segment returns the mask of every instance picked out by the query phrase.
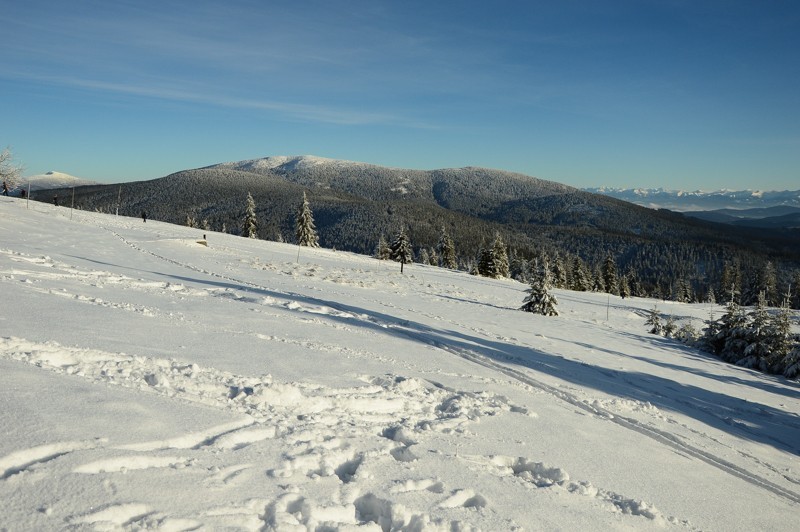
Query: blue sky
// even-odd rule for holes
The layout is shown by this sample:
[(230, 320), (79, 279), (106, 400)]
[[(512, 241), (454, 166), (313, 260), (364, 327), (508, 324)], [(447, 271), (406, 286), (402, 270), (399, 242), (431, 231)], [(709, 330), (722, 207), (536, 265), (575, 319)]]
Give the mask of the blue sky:
[(28, 175), (54, 170), (104, 182), (151, 179), (184, 169), (272, 155), (313, 155), (419, 169), (472, 166), (506, 169), (577, 186), (800, 189), (800, 3), (793, 1), (600, 0), (582, 1), (389, 1), (127, 0), (72, 1), (0, 0), (2, 15), (0, 81), (0, 148), (9, 145)]

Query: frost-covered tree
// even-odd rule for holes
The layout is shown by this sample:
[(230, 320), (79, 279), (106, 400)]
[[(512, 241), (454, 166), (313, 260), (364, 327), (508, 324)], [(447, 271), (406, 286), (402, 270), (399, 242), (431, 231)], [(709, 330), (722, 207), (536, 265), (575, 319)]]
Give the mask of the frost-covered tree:
[(430, 256), (428, 251), (427, 249), (423, 247), (419, 251), (417, 259), (418, 263), (423, 264), (429, 264), (430, 260)]
[(618, 289), (617, 268), (616, 263), (611, 253), (608, 253), (604, 261), (602, 268), (602, 277), (605, 291), (611, 294), (618, 294)]
[(631, 291), (627, 275), (620, 275), (618, 283), (618, 293), (623, 299), (631, 296)]
[(747, 346), (747, 317), (744, 311), (736, 301), (736, 292), (732, 289), (730, 299), (723, 314), (720, 319), (719, 328), (715, 344), (716, 352), (722, 358), (727, 361), (735, 363), (742, 359), (744, 355), (744, 351)]
[(667, 318), (666, 322), (663, 327), (663, 335), (668, 338), (671, 338), (677, 335), (678, 327), (675, 318), (670, 314)]
[(304, 191), (302, 203), (298, 210), (296, 225), (296, 231), (295, 235), (297, 240), (298, 245), (309, 247), (319, 247), (319, 239), (317, 234), (311, 209), (307, 198), (307, 194)]
[(390, 260), (391, 251), (387, 242), (383, 234), (381, 234), (375, 251), (375, 257), (380, 260)]
[(197, 223), (195, 217), (190, 213), (189, 215), (188, 213), (185, 221), (185, 225), (188, 227), (193, 228), (197, 227)]
[(403, 226), (400, 231), (400, 232), (390, 246), (390, 258), (393, 260), (401, 263), (401, 273), (403, 273), (403, 268), (404, 264), (413, 262), (413, 252), (410, 240)]
[(438, 266), (439, 264), (439, 259), (438, 254), (435, 248), (431, 248), (429, 251), (429, 257), (428, 264), (432, 266)]
[(790, 293), (787, 293), (778, 312), (771, 316), (769, 325), (770, 339), (770, 352), (766, 359), (765, 364), (769, 370), (775, 373), (781, 373), (787, 376), (786, 372), (792, 361), (788, 359), (792, 351), (791, 311), (789, 305), (790, 297)]
[(553, 264), (553, 287), (561, 289), (566, 288), (567, 284), (567, 273), (565, 264), (563, 258), (557, 253)]
[(575, 256), (572, 263), (570, 283), (570, 289), (576, 291), (586, 291), (590, 289), (591, 285), (587, 275), (584, 263), (579, 256)]
[(524, 300), (520, 310), (548, 316), (558, 316), (558, 311), (556, 310), (557, 302), (556, 297), (549, 292), (550, 284), (550, 274), (548, 261), (544, 258), (539, 264), (532, 277), (530, 287)]
[(656, 305), (654, 308), (649, 311), (647, 319), (644, 324), (650, 327), (649, 332), (653, 334), (662, 335), (664, 334), (664, 326), (661, 320), (661, 314)]
[(457, 269), (458, 265), (454, 242), (444, 226), (442, 230), (438, 245), (442, 263), (442, 267), (450, 269)]
[(749, 322), (746, 327), (743, 338), (747, 346), (743, 350), (743, 357), (737, 361), (737, 364), (749, 368), (756, 368), (763, 371), (767, 369), (766, 362), (769, 357), (771, 350), (771, 343), (770, 318), (767, 308), (765, 292), (760, 291), (756, 305), (748, 316)]
[(252, 194), (248, 192), (246, 203), (245, 215), (242, 228), (242, 236), (249, 238), (258, 238), (257, 231), (258, 233), (258, 221), (256, 215), (256, 206)]
[(13, 161), (13, 154), (10, 148), (6, 147), (0, 154), (0, 178), (7, 186), (9, 190), (13, 190), (17, 187), (19, 179), (24, 169), (21, 165), (15, 164)]
[(509, 259), (506, 247), (499, 232), (497, 232), (492, 247), (494, 257), (495, 269), (495, 273), (494, 277), (509, 277), (510, 275)]

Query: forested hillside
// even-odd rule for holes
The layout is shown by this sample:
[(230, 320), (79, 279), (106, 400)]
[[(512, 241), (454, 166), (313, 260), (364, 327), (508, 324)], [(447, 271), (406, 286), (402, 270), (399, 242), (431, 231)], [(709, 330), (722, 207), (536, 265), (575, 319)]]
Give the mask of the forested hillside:
[[(630, 282), (634, 294), (705, 299), (711, 290), (719, 297), (728, 290), (728, 279), (735, 279), (744, 304), (755, 300), (764, 283), (764, 269), (775, 271), (775, 293), (784, 293), (800, 268), (800, 231), (772, 231), (715, 224), (663, 210), (654, 210), (521, 174), (478, 168), (447, 169), (428, 171), (385, 168), (368, 164), (307, 157), (275, 157), (183, 171), (155, 180), (111, 185), (79, 187), (74, 190), (76, 208), (138, 216), (145, 211), (150, 218), (181, 224), (193, 224), (208, 231), (241, 232), (248, 192), (254, 197), (259, 226), (258, 238), (293, 242), (296, 213), (306, 191), (319, 234), (320, 246), (369, 254), (374, 253), (381, 237), (389, 241), (405, 226), (418, 261), (435, 262), (443, 230), (454, 240), (459, 268), (473, 269), (482, 250), (491, 247), (498, 233), (508, 248), (512, 277), (527, 278), (531, 261), (543, 254), (565, 265), (567, 284), (580, 267), (588, 277), (598, 277), (599, 267), (610, 254), (620, 275)], [(34, 198), (49, 202), (56, 193), (65, 201), (71, 201), (71, 188), (41, 193)]]

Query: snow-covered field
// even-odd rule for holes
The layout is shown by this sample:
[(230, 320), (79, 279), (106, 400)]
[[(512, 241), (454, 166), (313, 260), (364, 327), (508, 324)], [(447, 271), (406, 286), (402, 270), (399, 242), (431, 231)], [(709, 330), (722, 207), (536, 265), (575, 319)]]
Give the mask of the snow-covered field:
[[(405, 267), (358, 255), (209, 233), (206, 247), (199, 230), (150, 221), (77, 211), (2, 197), (0, 201), (0, 530), (560, 530), (797, 530), (800, 507), (800, 384), (731, 366), (672, 341), (647, 334), (644, 322), (652, 300), (558, 291), (560, 317), (548, 318), (518, 311), (527, 286), (419, 265)], [(709, 306), (658, 302), (659, 310), (702, 324)]]

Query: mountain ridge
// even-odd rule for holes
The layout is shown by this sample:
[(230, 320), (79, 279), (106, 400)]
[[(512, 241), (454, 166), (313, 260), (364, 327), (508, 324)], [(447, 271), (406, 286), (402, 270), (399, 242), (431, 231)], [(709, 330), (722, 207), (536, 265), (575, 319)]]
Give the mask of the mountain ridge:
[(800, 234), (791, 232), (735, 227), (707, 222), (669, 211), (649, 209), (632, 203), (523, 174), (477, 167), (431, 170), (404, 169), (308, 156), (279, 156), (219, 164), (177, 172), (159, 179), (116, 185), (99, 185), (76, 188), (77, 207), (139, 217), (144, 210), (150, 218), (179, 224), (194, 223), (208, 229), (238, 234), (248, 193), (254, 197), (259, 224), (258, 237), (271, 240), (292, 241), (297, 209), (305, 191), (312, 208), (322, 246), (372, 255), (381, 238), (391, 240), (404, 226), (418, 256), (432, 256), (445, 229), (456, 243), (460, 269), (472, 269), (481, 250), (489, 246), (500, 233), (512, 256), (512, 275), (527, 276), (528, 263), (544, 255), (574, 262), (578, 259), (593, 271), (610, 255), (616, 258), (620, 271), (636, 271), (646, 292), (670, 293), (677, 277), (685, 278), (699, 290), (709, 283), (716, 284), (726, 263), (733, 261), (755, 270), (770, 260), (794, 268), (800, 265)]
[(778, 206), (793, 206), (800, 207), (800, 190), (767, 191), (763, 190), (742, 190), (722, 189), (714, 191), (695, 190), (697, 191), (673, 190), (661, 188), (629, 188), (593, 187), (582, 189), (589, 192), (605, 195), (650, 208), (665, 208), (679, 212), (692, 211), (706, 211), (724, 209), (737, 209), (764, 208)]

